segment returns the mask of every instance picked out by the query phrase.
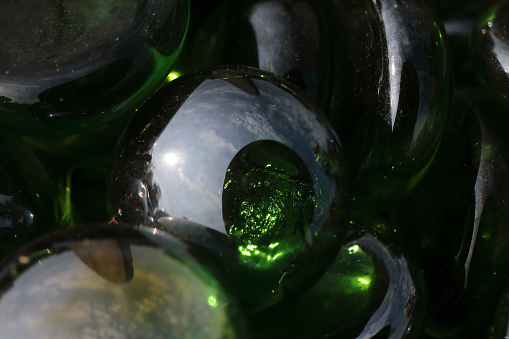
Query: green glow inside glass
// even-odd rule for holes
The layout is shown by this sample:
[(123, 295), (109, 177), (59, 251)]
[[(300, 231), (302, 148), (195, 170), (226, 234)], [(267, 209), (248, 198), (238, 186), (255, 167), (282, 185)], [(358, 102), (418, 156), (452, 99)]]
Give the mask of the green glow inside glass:
[[(254, 318), (253, 323), (256, 328), (254, 338), (347, 338), (364, 337), (359, 335), (388, 293), (388, 273), (381, 258), (364, 246), (365, 239), (344, 244), (338, 254), (325, 273), (310, 287), (303, 293), (281, 307), (258, 313)], [(368, 247), (379, 244), (375, 242), (368, 243)], [(377, 319), (383, 326), (385, 319)], [(385, 311), (390, 311), (387, 305), (383, 305)], [(376, 325), (371, 327), (379, 329)]]
[(239, 151), (230, 164), (226, 173), (222, 197), (223, 203), (223, 216), (227, 233), (235, 242), (244, 262), (254, 267), (261, 269), (274, 267), (275, 262), (287, 263), (303, 250), (316, 205), (312, 178), (303, 160), (289, 147), (273, 140), (261, 140), (249, 144)]

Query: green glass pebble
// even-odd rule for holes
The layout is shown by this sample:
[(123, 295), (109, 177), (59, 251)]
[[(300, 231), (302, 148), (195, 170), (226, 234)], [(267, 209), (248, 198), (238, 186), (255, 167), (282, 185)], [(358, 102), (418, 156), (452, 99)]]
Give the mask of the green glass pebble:
[[(329, 106), (332, 77), (330, 38), (325, 30), (323, 16), (314, 6), (314, 2), (305, 0), (291, 1), (274, 0), (270, 1), (250, 0), (241, 2), (229, 0), (220, 2), (212, 11), (205, 14), (197, 13), (200, 17), (190, 35), (183, 51), (183, 57), (177, 62), (176, 71), (180, 73), (187, 73), (205, 67), (234, 64), (252, 66), (285, 78), (300, 87), (324, 112)], [(201, 11), (204, 4), (197, 2), (196, 6)]]
[(464, 86), (474, 87), (479, 85), (473, 71), (473, 64), (470, 51), (470, 38), (473, 25), (476, 18), (492, 0), (486, 1), (477, 0), (466, 3), (461, 1), (462, 5), (459, 5), (460, 1), (452, 0), (454, 1), (432, 1), (437, 14), (443, 22), (446, 36), (449, 44), (450, 58), (454, 62), (452, 69), (455, 86), (465, 87)]
[(14, 254), (3, 265), (0, 271), (0, 321), (3, 338), (35, 337), (44, 338), (94, 337), (129, 338), (243, 338), (243, 319), (236, 306), (234, 298), (222, 287), (221, 281), (198, 256), (200, 249), (190, 247), (177, 238), (167, 235), (155, 234), (154, 229), (146, 227), (136, 229), (128, 225), (89, 225), (71, 232), (56, 234), (22, 249)]
[(108, 188), (108, 206), (112, 218), (131, 223), (150, 223), (164, 217), (183, 219), (209, 227), (225, 234), (235, 243), (242, 262), (253, 269), (251, 276), (260, 276), (256, 279), (243, 279), (252, 288), (246, 288), (242, 299), (254, 308), (267, 306), (298, 290), (323, 269), (337, 248), (345, 230), (344, 222), (348, 209), (344, 164), (339, 143), (327, 121), (309, 101), (289, 83), (255, 68), (231, 67), (206, 70), (178, 78), (160, 90), (139, 110), (120, 144)]
[(485, 338), (493, 322), (496, 306), (509, 275), (508, 247), (509, 239), (509, 211), (507, 207), (509, 176), (507, 161), (509, 140), (504, 128), (507, 123), (503, 108), (484, 94), (480, 88), (458, 88), (455, 94), (456, 100), (451, 113), (451, 120), (434, 163), (422, 185), (400, 206), (390, 213), (396, 215), (394, 223), (400, 234), (415, 248), (422, 263), (424, 276), (428, 285), (430, 303), (429, 316), (426, 332), (430, 338)]
[(2, 44), (0, 63), (0, 126), (4, 130), (25, 135), (42, 136), (71, 135), (101, 126), (133, 110), (155, 91), (167, 76), (179, 53), (187, 27), (189, 5), (187, 0), (154, 1), (116, 0), (84, 2), (76, 0), (58, 1), (54, 0), (32, 1), (5, 1), (0, 6), (0, 19), (4, 24), (0, 29)]
[(431, 2), (435, 11), (439, 17), (445, 20), (461, 18), (465, 19), (467, 18), (471, 18), (473, 13), (479, 14), (479, 11), (481, 11), (498, 0), (474, 0), (466, 2), (459, 0), (448, 0), (444, 1), (436, 0), (432, 0)]
[[(312, 179), (304, 162), (291, 148), (274, 141), (263, 140), (249, 144), (239, 151), (230, 164), (225, 175), (225, 182), (222, 200), (223, 217), (226, 231), (229, 236), (239, 248), (243, 254), (242, 259), (246, 264), (261, 268), (272, 266), (275, 260), (283, 260), (286, 255), (294, 256), (294, 251), (303, 251), (305, 247), (306, 230), (312, 221), (316, 204)], [(284, 249), (294, 249), (288, 252)]]
[(340, 251), (325, 273), (301, 295), (285, 304), (252, 316), (248, 320), (253, 337), (258, 338), (405, 338), (421, 338), (427, 305), (420, 275), (415, 262), (406, 255), (398, 252), (398, 245), (394, 243), (385, 243), (364, 229), (364, 224), (356, 221), (351, 223), (351, 233), (343, 244)]
[[(404, 198), (423, 177), (433, 160), (441, 139), (447, 118), (452, 82), (448, 49), (442, 24), (424, 0), (403, 1), (390, 0), (374, 1), (359, 1), (323, 2), (329, 14), (329, 31), (345, 37), (343, 48), (336, 48), (334, 68), (344, 68), (346, 78), (333, 89), (333, 95), (340, 97), (327, 113), (344, 147), (346, 157), (351, 169), (352, 193), (354, 200), (352, 209), (362, 211), (382, 210)], [(344, 50), (348, 51), (346, 61), (342, 59)]]

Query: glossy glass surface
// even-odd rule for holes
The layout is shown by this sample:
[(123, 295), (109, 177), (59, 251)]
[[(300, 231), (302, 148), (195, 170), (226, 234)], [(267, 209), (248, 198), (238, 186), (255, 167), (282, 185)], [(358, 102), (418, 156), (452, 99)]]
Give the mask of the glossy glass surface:
[(158, 88), (171, 68), (179, 52), (187, 27), (188, 0), (153, 1), (119, 0), (85, 2), (74, 0), (44, 0), (46, 1), (3, 2), (0, 6), (0, 20), (5, 23), (0, 30), (2, 45), (2, 57), (0, 61), (0, 124), (2, 129), (27, 135), (70, 135), (100, 126), (135, 108)]
[(508, 122), (504, 109), (497, 105), (495, 101), (485, 96), (479, 88), (471, 89), (462, 88), (455, 93), (457, 100), (451, 112), (452, 118), (435, 161), (422, 185), (397, 210), (399, 215), (395, 225), (402, 237), (415, 244), (429, 288), (430, 313), (427, 331), (431, 338), (478, 338), (489, 331), (500, 295), (509, 275), (508, 245), (509, 241), (509, 210), (505, 203), (509, 197), (508, 148), (508, 138), (505, 128)]
[(306, 165), (296, 152), (285, 145), (274, 141), (264, 140), (248, 144), (235, 155), (226, 172), (222, 198), (222, 211), (225, 227), (228, 235), (241, 249), (244, 261), (256, 267), (271, 266), (274, 260), (285, 260), (284, 256), (295, 256), (293, 251), (284, 251), (284, 249), (304, 250), (306, 234), (305, 233), (312, 221), (315, 210), (316, 201), (312, 179)]
[(474, 70), (481, 84), (493, 95), (494, 95), (507, 105), (509, 101), (509, 33), (506, 28), (509, 23), (509, 4), (505, 1), (497, 1), (479, 15), (472, 31), (471, 37), (472, 53), (474, 64)]
[[(108, 189), (109, 210), (114, 219), (137, 223), (151, 222), (165, 216), (189, 220), (227, 234), (236, 245), (243, 261), (256, 272), (265, 274), (269, 277), (247, 282), (255, 286), (249, 297), (256, 303), (272, 303), (280, 298), (284, 289), (297, 289), (309, 279), (302, 275), (312, 276), (312, 272), (325, 266), (344, 232), (343, 218), (346, 214), (344, 167), (339, 143), (324, 117), (320, 115), (314, 106), (292, 89), (290, 85), (255, 69), (241, 67), (210, 70), (179, 78), (163, 88), (139, 110), (121, 144)], [(301, 276), (297, 282), (291, 282), (294, 275)]]
[(4, 263), (0, 271), (0, 321), (3, 338), (35, 337), (45, 338), (96, 337), (149, 338), (234, 338), (242, 337), (242, 319), (237, 312), (234, 301), (223, 289), (220, 282), (195, 256), (190, 246), (173, 237), (156, 234), (155, 229), (145, 227), (138, 231), (130, 227), (90, 225), (86, 228), (69, 233), (57, 235), (19, 251)]
[[(426, 302), (423, 297), (419, 279), (414, 267), (403, 254), (396, 254), (391, 251), (391, 247), (368, 233), (360, 233), (352, 240), (344, 243), (339, 253), (324, 275), (304, 293), (281, 307), (257, 315), (249, 319), (249, 323), (257, 338), (379, 338), (399, 338), (420, 337), (423, 323), (422, 318), (425, 313)], [(354, 228), (359, 226), (356, 222)]]
[[(210, 255), (207, 259), (216, 261), (218, 266), (226, 267), (230, 261), (237, 261), (239, 254), (237, 247), (230, 240), (227, 235), (222, 232), (217, 231), (211, 228), (184, 219), (168, 217), (162, 217), (150, 226), (156, 228), (160, 232), (167, 233), (193, 245), (200, 248), (203, 251), (207, 251)], [(222, 271), (227, 277), (230, 271), (228, 268)], [(234, 289), (238, 286), (231, 284)]]
[(421, 179), (433, 160), (445, 126), (452, 81), (445, 37), (441, 23), (424, 1), (365, 0), (361, 1), (334, 1), (329, 11), (331, 31), (336, 30), (338, 34), (343, 33), (346, 38), (347, 61), (336, 66), (347, 68), (347, 94), (332, 107), (329, 116), (343, 144), (347, 158), (352, 167), (354, 208), (366, 210), (379, 209), (389, 206), (406, 195)]
[(316, 10), (312, 1), (251, 0), (247, 1), (224, 1), (211, 12), (203, 16), (200, 21), (195, 22), (196, 28), (189, 37), (189, 45), (184, 47), (183, 56), (176, 65), (176, 70), (182, 74), (210, 66), (237, 64), (256, 67), (283, 77), (300, 87), (324, 112), (328, 107), (330, 98), (331, 74), (331, 56), (329, 36), (324, 28), (323, 14)]

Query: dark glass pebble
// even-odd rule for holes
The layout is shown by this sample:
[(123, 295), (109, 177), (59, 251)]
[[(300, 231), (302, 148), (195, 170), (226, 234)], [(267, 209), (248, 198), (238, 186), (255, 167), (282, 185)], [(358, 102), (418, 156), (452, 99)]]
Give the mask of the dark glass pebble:
[(419, 267), (412, 256), (408, 256), (396, 243), (390, 242), (385, 243), (383, 239), (371, 232), (370, 228), (387, 228), (387, 226), (371, 222), (352, 221), (349, 235), (338, 254), (325, 273), (301, 295), (285, 304), (252, 316), (248, 320), (253, 337), (260, 338), (420, 338), (424, 327), (427, 305)]
[(328, 114), (344, 147), (347, 160), (352, 170), (352, 192), (354, 199), (353, 209), (368, 211), (385, 208), (399, 201), (408, 194), (423, 177), (433, 160), (441, 139), (447, 118), (452, 82), (446, 39), (442, 24), (425, 2), (416, 0), (408, 1), (383, 0), (367, 1), (336, 1), (332, 3), (324, 2), (329, 8), (329, 32), (335, 32), (346, 41), (344, 47), (337, 51), (347, 51), (346, 60), (336, 51), (334, 68), (345, 68), (346, 84), (339, 83), (333, 91), (334, 96), (338, 95), (344, 99), (336, 100)]
[(0, 129), (25, 135), (49, 136), (74, 134), (101, 126), (134, 109), (156, 90), (172, 67), (179, 52), (187, 27), (188, 0), (153, 1), (119, 0), (86, 2), (71, 0), (58, 1), (54, 0), (32, 1), (4, 1), (0, 6), (0, 19), (4, 24), (0, 30), (2, 49), (0, 60)]
[(328, 109), (330, 98), (330, 90), (332, 78), (330, 37), (325, 29), (323, 14), (319, 12), (312, 1), (259, 0), (239, 1), (222, 1), (213, 11), (202, 16), (201, 20), (196, 22), (184, 49), (182, 58), (177, 62), (176, 72), (187, 73), (204, 67), (235, 64), (256, 67), (283, 77), (300, 87), (324, 112)]
[(274, 76), (253, 68), (231, 67), (209, 70), (178, 78), (162, 89), (139, 110), (120, 145), (108, 189), (108, 202), (111, 215), (114, 219), (134, 223), (149, 223), (165, 217), (186, 219), (224, 233), (234, 242), (242, 263), (261, 276), (257, 279), (250, 279), (246, 282), (252, 286), (251, 291), (244, 296), (246, 301), (258, 307), (276, 302), (284, 295), (300, 288), (327, 265), (345, 232), (344, 222), (348, 205), (344, 165), (339, 143), (326, 120), (310, 102), (290, 85)]
[(495, 318), (491, 332), (490, 339), (504, 339), (509, 337), (509, 290), (506, 285), (506, 288), (503, 293), (500, 299), (498, 306), (496, 310)]
[(398, 216), (394, 222), (398, 230), (409, 243), (413, 243), (422, 263), (424, 275), (428, 284), (430, 303), (427, 333), (431, 338), (485, 338), (493, 322), (496, 306), (509, 275), (508, 247), (509, 237), (508, 229), (509, 211), (507, 207), (509, 175), (507, 164), (509, 139), (502, 126), (508, 125), (500, 120), (495, 124), (494, 117), (504, 117), (504, 109), (488, 97), (478, 88), (457, 88), (455, 95), (455, 103), (451, 112), (451, 120), (435, 160), (427, 177), (413, 194), (390, 214)]

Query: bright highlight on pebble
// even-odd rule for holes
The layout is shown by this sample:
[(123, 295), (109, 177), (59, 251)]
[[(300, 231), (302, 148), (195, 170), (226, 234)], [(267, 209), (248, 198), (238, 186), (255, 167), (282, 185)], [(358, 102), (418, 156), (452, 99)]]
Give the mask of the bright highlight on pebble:
[(169, 152), (171, 153), (167, 153), (164, 157), (165, 162), (170, 166), (173, 167), (177, 166), (180, 160), (180, 156), (177, 153), (173, 152)]
[(217, 301), (215, 297), (213, 296), (209, 296), (208, 299), (208, 304), (213, 308), (215, 308), (217, 305)]
[(167, 79), (169, 81), (175, 80), (176, 78), (180, 77), (181, 74), (177, 72), (172, 72), (168, 74)]

